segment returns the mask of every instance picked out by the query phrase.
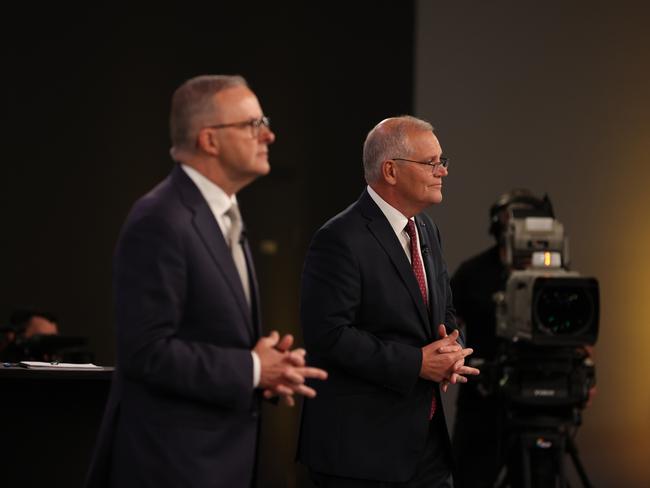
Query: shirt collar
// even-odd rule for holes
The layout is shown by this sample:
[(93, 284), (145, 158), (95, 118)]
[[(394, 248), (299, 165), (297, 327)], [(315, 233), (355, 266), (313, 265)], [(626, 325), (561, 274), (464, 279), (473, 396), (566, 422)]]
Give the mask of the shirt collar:
[(237, 205), (237, 200), (235, 195), (229, 196), (217, 185), (211, 181), (198, 171), (192, 167), (181, 163), (181, 167), (189, 177), (195, 184), (215, 215), (222, 215), (233, 205)]
[(408, 222), (408, 218), (399, 211), (389, 204), (375, 191), (369, 186), (367, 186), (367, 190), (370, 196), (379, 207), (383, 214), (384, 214), (395, 233), (398, 237), (403, 232)]

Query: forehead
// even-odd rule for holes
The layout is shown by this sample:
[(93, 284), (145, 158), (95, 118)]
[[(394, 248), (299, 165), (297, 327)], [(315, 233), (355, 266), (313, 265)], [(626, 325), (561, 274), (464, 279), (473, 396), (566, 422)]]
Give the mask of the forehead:
[(433, 156), (441, 154), (442, 150), (438, 139), (432, 131), (422, 130), (413, 130), (408, 132), (408, 141), (414, 152), (419, 153), (423, 156)]
[(222, 90), (215, 94), (214, 99), (217, 106), (222, 121), (235, 121), (261, 117), (263, 114), (258, 100), (254, 93), (248, 88), (244, 86), (236, 86)]

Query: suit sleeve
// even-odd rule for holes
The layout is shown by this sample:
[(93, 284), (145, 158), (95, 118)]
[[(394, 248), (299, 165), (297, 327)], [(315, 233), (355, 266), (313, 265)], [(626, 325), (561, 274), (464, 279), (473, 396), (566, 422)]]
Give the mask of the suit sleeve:
[(406, 395), (415, 385), (419, 376), (422, 358), (421, 350), (417, 347), (380, 338), (370, 332), (360, 323), (363, 276), (359, 263), (349, 246), (334, 232), (324, 227), (315, 236), (307, 256), (303, 273), (301, 304), (301, 319), (305, 343), (309, 352), (319, 356), (353, 376)]
[[(210, 343), (180, 337), (179, 332), (187, 290), (187, 269), (181, 235), (167, 220), (157, 216), (147, 216), (139, 219), (130, 219), (123, 232), (117, 251), (114, 265), (118, 350), (118, 366), (127, 378), (147, 384), (151, 387), (192, 399), (213, 403), (225, 408), (245, 408), (249, 406), (253, 387), (252, 358), (249, 350), (223, 347)], [(215, 327), (226, 327), (230, 324), (215, 324)]]

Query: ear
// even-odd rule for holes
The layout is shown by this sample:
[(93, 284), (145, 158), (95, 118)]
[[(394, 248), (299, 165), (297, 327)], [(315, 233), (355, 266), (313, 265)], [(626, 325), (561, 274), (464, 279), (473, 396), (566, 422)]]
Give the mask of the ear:
[(397, 182), (397, 166), (394, 160), (387, 160), (381, 163), (381, 175), (383, 180), (390, 185), (395, 185)]
[(201, 151), (205, 152), (213, 156), (217, 156), (219, 153), (219, 143), (218, 139), (213, 131), (208, 128), (201, 128), (197, 136), (197, 148)]

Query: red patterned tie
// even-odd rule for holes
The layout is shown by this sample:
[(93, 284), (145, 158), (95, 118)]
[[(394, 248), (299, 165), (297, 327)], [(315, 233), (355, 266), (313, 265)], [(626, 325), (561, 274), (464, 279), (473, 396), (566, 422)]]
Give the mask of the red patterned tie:
[(407, 224), (406, 229), (410, 239), (411, 265), (420, 289), (421, 294), (425, 304), (428, 309), (428, 298), (423, 264), (417, 248), (418, 239), (417, 241), (417, 233), (414, 220), (409, 219)]
[[(428, 298), (423, 264), (417, 246), (417, 233), (415, 223), (412, 219), (409, 219), (406, 228), (408, 234), (410, 239), (411, 263), (414, 274), (418, 283), (423, 300), (428, 310)], [(436, 398), (434, 393), (431, 404), (429, 419), (433, 417), (436, 407)]]

